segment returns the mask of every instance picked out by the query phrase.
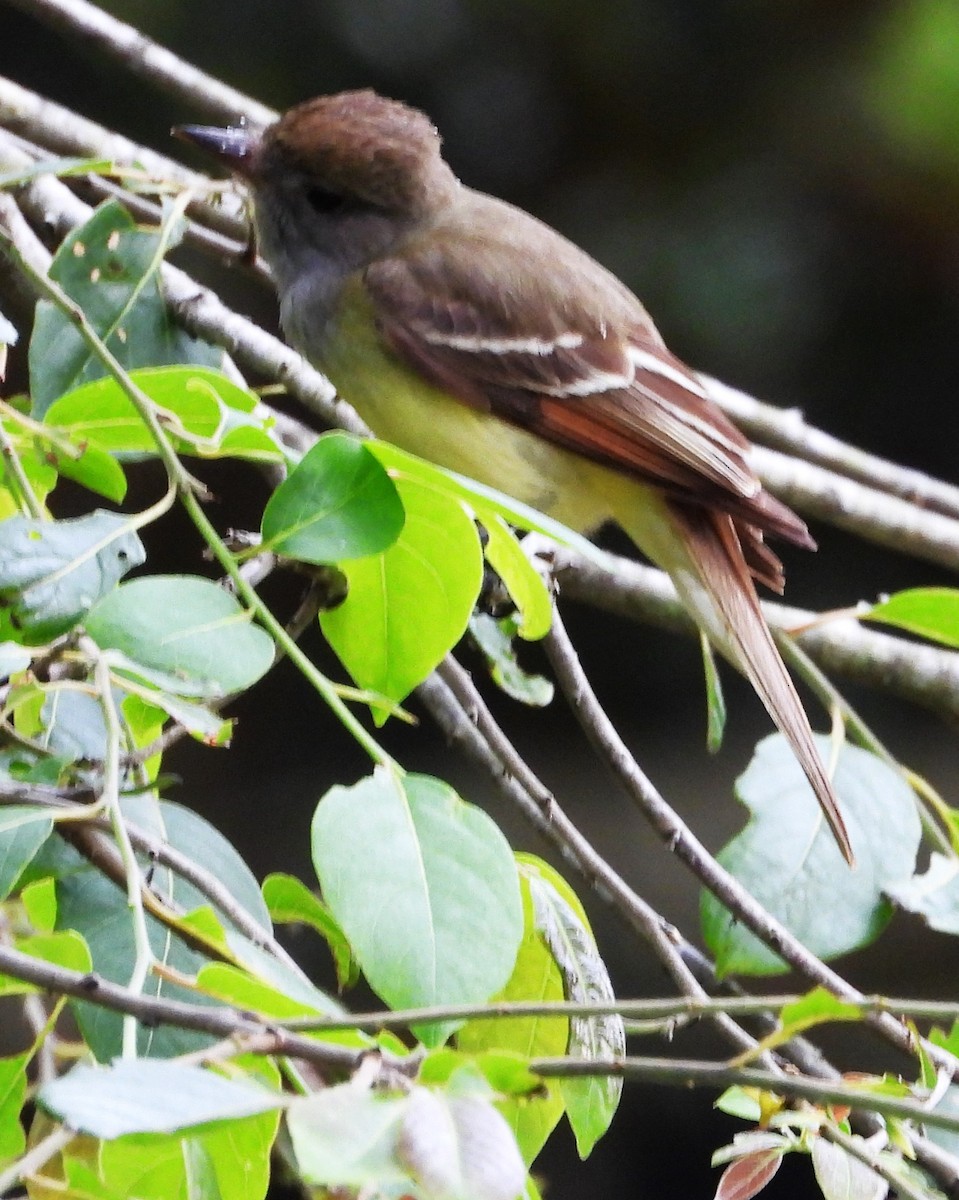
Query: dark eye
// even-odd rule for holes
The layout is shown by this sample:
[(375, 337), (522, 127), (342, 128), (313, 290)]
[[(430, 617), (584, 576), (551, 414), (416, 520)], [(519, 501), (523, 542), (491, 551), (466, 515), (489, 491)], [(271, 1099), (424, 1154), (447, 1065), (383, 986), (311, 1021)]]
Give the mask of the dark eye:
[(315, 212), (322, 214), (334, 213), (343, 208), (346, 202), (345, 197), (338, 193), (316, 186), (311, 186), (306, 193), (306, 199)]

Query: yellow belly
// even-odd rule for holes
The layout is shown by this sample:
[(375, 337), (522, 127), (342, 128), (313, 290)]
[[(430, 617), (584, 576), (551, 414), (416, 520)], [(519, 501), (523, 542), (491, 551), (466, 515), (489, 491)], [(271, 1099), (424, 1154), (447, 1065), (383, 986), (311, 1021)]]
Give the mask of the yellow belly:
[(345, 313), (342, 309), (335, 334), (319, 365), (377, 436), (423, 458), (498, 489), (581, 532), (595, 529), (612, 515), (599, 480), (611, 472), (500, 419), (466, 405), (415, 376), (380, 341), (369, 312), (362, 311), (353, 292)]

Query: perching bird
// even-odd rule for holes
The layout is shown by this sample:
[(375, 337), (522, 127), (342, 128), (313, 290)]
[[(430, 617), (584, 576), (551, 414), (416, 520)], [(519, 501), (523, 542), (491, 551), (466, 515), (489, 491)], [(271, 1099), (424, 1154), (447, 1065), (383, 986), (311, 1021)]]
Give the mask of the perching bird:
[(258, 244), (276, 279), (285, 334), (331, 381), (382, 439), (506, 492), (580, 531), (590, 532), (609, 520), (617, 522), (645, 554), (670, 575), (685, 606), (716, 648), (747, 676), (803, 767), (844, 857), (852, 863), (850, 842), (830, 780), (812, 739), (809, 722), (760, 610), (754, 579), (783, 592), (783, 566), (763, 540), (768, 533), (811, 549), (816, 547), (800, 517), (765, 491), (748, 461), (749, 442), (720, 412), (694, 374), (670, 352), (639, 300), (613, 275), (555, 231), (513, 206), (462, 185), (440, 155), (440, 136), (424, 114), (369, 90), (319, 97), (291, 109), (263, 133), (189, 125), (178, 132), (224, 159), (252, 188)]

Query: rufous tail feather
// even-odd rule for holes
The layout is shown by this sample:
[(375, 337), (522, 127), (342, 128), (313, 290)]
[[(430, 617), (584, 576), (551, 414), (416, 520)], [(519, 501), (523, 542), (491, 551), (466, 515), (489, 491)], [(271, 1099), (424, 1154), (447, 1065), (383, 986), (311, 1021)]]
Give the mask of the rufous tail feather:
[(667, 517), (669, 531), (650, 527), (659, 523), (648, 509), (639, 520), (619, 519), (628, 533), (634, 525), (637, 544), (669, 573), (688, 610), (719, 651), (747, 677), (794, 752), (814, 792), (844, 858), (852, 866), (855, 858), (833, 786), (814, 742), (808, 718), (761, 611), (759, 601), (731, 516), (667, 502), (658, 515)]

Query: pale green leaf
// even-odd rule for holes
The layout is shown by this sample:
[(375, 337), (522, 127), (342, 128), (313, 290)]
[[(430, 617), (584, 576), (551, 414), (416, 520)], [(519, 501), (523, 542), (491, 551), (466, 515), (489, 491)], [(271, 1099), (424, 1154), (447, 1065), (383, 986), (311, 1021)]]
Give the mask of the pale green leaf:
[[(854, 869), (846, 866), (801, 768), (781, 734), (762, 740), (750, 765), (737, 784), (737, 795), (752, 813), (748, 826), (718, 854), (721, 862), (759, 902), (820, 958), (829, 959), (870, 943), (887, 924), (893, 911), (885, 893), (911, 878), (921, 832), (914, 795), (898, 773), (879, 758), (858, 747), (842, 746), (833, 781), (857, 860)], [(704, 936), (721, 973), (771, 974), (787, 969), (784, 964), (707, 892), (701, 900)], [(828, 737), (815, 738), (824, 761), (829, 762), (831, 749)]]
[[(441, 1004), (465, 1004), (483, 1002), (504, 986), (511, 973), (522, 934), (522, 910), (515, 863), (505, 839), (487, 814), (463, 801), (443, 782), (422, 775), (400, 775), (379, 767), (372, 776), (351, 787), (334, 786), (318, 804), (312, 827), (313, 859), (326, 901), (345, 933), (370, 985), (393, 1008)], [(433, 1025), (417, 1031), (428, 1045), (440, 1044), (450, 1029)]]

